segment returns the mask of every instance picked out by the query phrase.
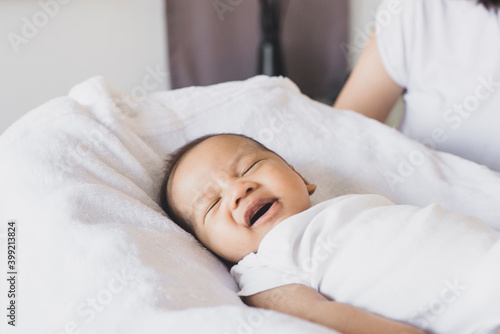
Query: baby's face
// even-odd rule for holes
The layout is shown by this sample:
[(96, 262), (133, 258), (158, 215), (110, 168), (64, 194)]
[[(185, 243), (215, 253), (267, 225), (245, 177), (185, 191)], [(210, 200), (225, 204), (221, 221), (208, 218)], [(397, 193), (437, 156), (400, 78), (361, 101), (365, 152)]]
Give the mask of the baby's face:
[(232, 135), (223, 135), (210, 138), (197, 145), (182, 158), (172, 177), (168, 191), (175, 210), (193, 223), (195, 234), (204, 245), (220, 256), (235, 263), (251, 252), (256, 252), (263, 237), (275, 226), (285, 219), (311, 207), (309, 192), (313, 191), (316, 186), (306, 184), (302, 177), (277, 155), (262, 148), (248, 139)]

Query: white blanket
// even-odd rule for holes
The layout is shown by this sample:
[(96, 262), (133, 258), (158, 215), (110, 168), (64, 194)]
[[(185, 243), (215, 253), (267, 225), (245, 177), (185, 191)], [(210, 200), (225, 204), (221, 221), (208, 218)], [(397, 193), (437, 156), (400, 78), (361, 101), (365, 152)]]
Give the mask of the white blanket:
[[(487, 169), (451, 155), (433, 152), (381, 124), (349, 111), (336, 110), (307, 98), (287, 79), (257, 77), (245, 81), (156, 93), (140, 101), (110, 88), (102, 78), (93, 78), (73, 88), (68, 96), (52, 100), (27, 114), (2, 134), (0, 141), (0, 232), (2, 236), (2, 264), (6, 261), (7, 222), (16, 221), (17, 318), (16, 329), (23, 333), (69, 333), (78, 329), (83, 333), (136, 333), (147, 327), (153, 332), (189, 333), (202, 330), (209, 333), (246, 333), (242, 327), (248, 325), (256, 333), (328, 332), (314, 325), (274, 313), (264, 319), (253, 315), (254, 310), (243, 305), (236, 295), (236, 286), (225, 267), (191, 237), (171, 222), (157, 205), (157, 197), (165, 155), (191, 139), (210, 132), (240, 132), (254, 137), (281, 154), (312, 182), (319, 186), (314, 202), (349, 193), (379, 193), (397, 202), (419, 205), (438, 202), (448, 209), (477, 216), (496, 228), (500, 229), (500, 176)], [(8, 302), (6, 280), (1, 279), (0, 305)], [(2, 318), (1, 328), (12, 329)]]

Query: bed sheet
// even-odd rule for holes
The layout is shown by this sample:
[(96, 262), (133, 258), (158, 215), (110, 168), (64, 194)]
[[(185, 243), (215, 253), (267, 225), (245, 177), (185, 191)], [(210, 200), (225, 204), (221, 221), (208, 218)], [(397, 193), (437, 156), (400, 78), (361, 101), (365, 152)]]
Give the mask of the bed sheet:
[[(479, 217), (494, 228), (500, 229), (500, 176), (484, 167), (449, 154), (433, 151), (402, 136), (399, 132), (351, 111), (337, 110), (309, 99), (288, 79), (259, 76), (243, 81), (154, 93), (141, 99), (113, 89), (102, 77), (92, 78), (74, 87), (68, 95), (50, 101), (30, 112), (6, 130), (0, 139), (0, 216), (2, 239), (2, 267), (5, 268), (7, 222), (14, 221), (17, 228), (17, 290), (18, 318), (15, 329), (2, 321), (2, 328), (14, 333), (137, 333), (142, 331), (188, 333), (202, 330), (209, 333), (333, 333), (325, 328), (274, 312), (257, 310), (245, 306), (236, 295), (236, 285), (225, 267), (193, 238), (170, 221), (157, 204), (165, 156), (189, 140), (208, 133), (235, 132), (252, 136), (280, 154), (310, 181), (319, 185), (313, 203), (348, 193), (378, 193), (396, 202), (423, 206), (435, 202), (450, 210)], [(7, 291), (7, 280), (2, 280), (1, 291)], [(7, 296), (2, 293), (0, 302), (5, 305)]]

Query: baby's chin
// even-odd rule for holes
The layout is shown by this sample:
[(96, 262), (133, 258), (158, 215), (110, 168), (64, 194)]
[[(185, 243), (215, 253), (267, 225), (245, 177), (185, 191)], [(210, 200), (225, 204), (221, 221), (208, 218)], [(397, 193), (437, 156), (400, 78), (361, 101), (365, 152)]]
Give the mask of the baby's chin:
[(240, 261), (246, 256), (252, 253), (257, 253), (260, 246), (264, 239), (274, 228), (283, 223), (286, 223), (287, 218), (288, 218), (295, 215), (293, 213), (292, 215), (288, 215), (280, 217), (274, 222), (270, 225), (269, 225), (267, 229), (263, 229), (257, 245), (251, 249), (247, 250), (247, 251), (240, 254), (235, 254), (235, 258), (239, 259), (236, 263)]
[(246, 251), (235, 254), (231, 254), (226, 257), (224, 257), (225, 260), (230, 262), (234, 264), (236, 264), (242, 260), (248, 255), (253, 253), (256, 254), (258, 250), (258, 247), (255, 248), (251, 249), (250, 249)]
[(281, 224), (286, 224), (288, 218), (292, 217), (299, 213), (304, 211), (313, 206), (309, 204), (308, 208), (304, 208), (298, 212), (292, 212), (294, 213), (286, 212), (282, 213), (282, 215), (278, 216), (276, 220), (272, 223), (267, 226), (267, 228), (261, 228), (262, 233), (259, 239), (257, 244), (253, 247), (245, 251), (235, 254), (228, 254), (228, 256), (224, 257), (226, 261), (229, 261), (236, 264), (249, 254), (253, 253), (257, 253), (260, 246), (266, 236), (276, 227)]

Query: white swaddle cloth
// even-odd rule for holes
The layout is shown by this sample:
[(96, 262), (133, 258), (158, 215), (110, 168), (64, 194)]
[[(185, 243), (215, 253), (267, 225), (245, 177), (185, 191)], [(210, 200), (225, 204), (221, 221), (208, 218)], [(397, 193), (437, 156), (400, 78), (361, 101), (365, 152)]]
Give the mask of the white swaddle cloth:
[(437, 205), (432, 205), (422, 208), (406, 205), (395, 205), (383, 196), (375, 195), (345, 195), (319, 204), (280, 223), (265, 236), (256, 254), (251, 253), (232, 268), (231, 272), (240, 285), (239, 296), (246, 296), (276, 287), (292, 283), (302, 283), (315, 289), (332, 300), (345, 303), (438, 333), (490, 333), (500, 324), (500, 234), (476, 218), (447, 212)]

